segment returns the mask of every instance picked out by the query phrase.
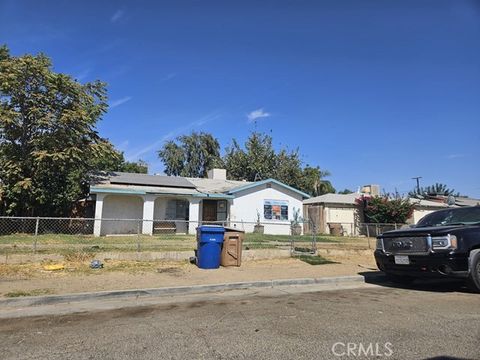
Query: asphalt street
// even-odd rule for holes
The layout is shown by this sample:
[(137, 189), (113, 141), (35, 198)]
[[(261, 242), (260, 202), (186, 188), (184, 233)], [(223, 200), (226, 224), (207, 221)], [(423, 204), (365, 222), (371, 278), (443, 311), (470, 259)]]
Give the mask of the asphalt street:
[(480, 295), (470, 293), (458, 283), (420, 284), (410, 288), (400, 288), (385, 284), (377, 286), (311, 292), (288, 290), (272, 292), (262, 290), (231, 296), (212, 296), (183, 301), (172, 300), (168, 303), (100, 311), (90, 311), (80, 314), (0, 319), (1, 359), (353, 359), (357, 358), (412, 359), (443, 358), (480, 359)]

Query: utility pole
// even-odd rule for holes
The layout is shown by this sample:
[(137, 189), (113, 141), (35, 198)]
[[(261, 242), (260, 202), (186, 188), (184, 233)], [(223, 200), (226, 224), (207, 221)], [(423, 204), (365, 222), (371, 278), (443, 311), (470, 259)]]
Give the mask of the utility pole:
[(412, 179), (416, 180), (417, 186), (417, 193), (420, 194), (420, 184), (419, 179), (423, 178), (421, 176), (419, 177), (413, 177)]

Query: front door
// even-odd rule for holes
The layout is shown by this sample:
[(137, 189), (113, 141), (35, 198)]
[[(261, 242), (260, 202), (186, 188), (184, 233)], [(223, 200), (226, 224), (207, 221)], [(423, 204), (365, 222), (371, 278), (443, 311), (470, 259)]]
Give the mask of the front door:
[(217, 221), (217, 202), (214, 200), (203, 200), (203, 211), (202, 220), (206, 222), (212, 222)]

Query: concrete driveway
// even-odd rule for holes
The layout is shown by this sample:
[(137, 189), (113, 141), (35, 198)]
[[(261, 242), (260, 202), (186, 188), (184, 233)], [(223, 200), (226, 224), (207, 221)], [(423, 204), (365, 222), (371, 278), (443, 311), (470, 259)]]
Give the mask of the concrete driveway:
[(445, 356), (472, 359), (480, 359), (480, 295), (470, 293), (457, 283), (418, 284), (413, 288), (397, 288), (384, 284), (337, 290), (317, 291), (311, 288), (293, 287), (277, 290), (262, 289), (231, 294), (219, 294), (166, 301), (160, 304), (105, 311), (85, 312), (84, 314), (13, 319), (1, 319), (0, 324), (0, 342), (2, 346), (2, 359), (350, 359), (359, 358), (422, 359)]

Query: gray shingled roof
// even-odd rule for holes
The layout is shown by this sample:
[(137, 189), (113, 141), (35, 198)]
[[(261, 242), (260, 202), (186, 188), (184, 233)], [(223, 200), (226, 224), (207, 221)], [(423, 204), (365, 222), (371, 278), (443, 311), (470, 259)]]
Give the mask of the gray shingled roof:
[(456, 197), (455, 202), (456, 205), (461, 206), (475, 206), (480, 205), (480, 199), (471, 198), (463, 197)]
[(109, 189), (118, 192), (123, 190), (135, 192), (154, 193), (171, 193), (194, 194), (198, 195), (207, 194), (221, 194), (225, 195), (236, 189), (255, 184), (261, 184), (266, 181), (254, 183), (252, 182), (215, 179), (201, 178), (192, 178), (152, 175), (116, 172), (100, 175), (96, 181), (91, 183), (92, 188), (94, 193), (97, 190), (105, 192)]
[(167, 193), (190, 194), (223, 194), (233, 189), (241, 187), (251, 183), (250, 182), (200, 178), (191, 178), (167, 176), (140, 174), (119, 172), (104, 174), (91, 184), (95, 190), (101, 190), (105, 191), (109, 189), (116, 191), (124, 190), (128, 191), (150, 193)]
[(326, 194), (305, 200), (303, 202), (304, 204), (327, 203), (345, 204), (352, 205), (356, 204), (355, 200), (362, 195), (357, 193), (345, 194), (336, 194), (330, 193)]
[(229, 191), (246, 185), (251, 184), (251, 182), (242, 181), (224, 180), (215, 179), (199, 178), (185, 178), (190, 182), (195, 185), (197, 190), (203, 193), (224, 193)]
[[(304, 204), (314, 204), (318, 203), (335, 204), (339, 204), (356, 205), (356, 199), (360, 197), (363, 194), (355, 193), (349, 194), (326, 194), (313, 198), (308, 199), (303, 201)], [(422, 200), (410, 198), (409, 201), (414, 204), (422, 207), (441, 208), (448, 207), (448, 205), (444, 203), (434, 202), (435, 201)]]

